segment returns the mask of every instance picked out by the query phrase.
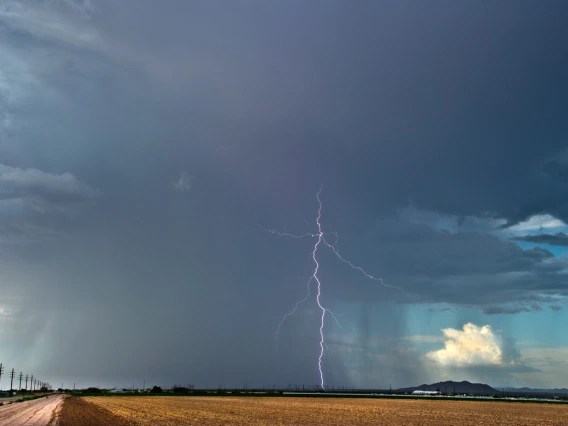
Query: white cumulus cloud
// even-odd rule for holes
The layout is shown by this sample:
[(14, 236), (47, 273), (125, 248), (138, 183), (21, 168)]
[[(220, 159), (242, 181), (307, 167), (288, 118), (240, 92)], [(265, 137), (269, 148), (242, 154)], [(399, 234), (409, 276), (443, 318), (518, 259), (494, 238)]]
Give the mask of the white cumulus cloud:
[(558, 229), (565, 228), (567, 225), (561, 220), (549, 214), (545, 214), (541, 215), (535, 215), (526, 220), (506, 229), (512, 232), (524, 232), (544, 230)]
[(426, 354), (427, 358), (445, 366), (454, 366), (458, 367), (486, 365), (497, 365), (502, 364), (503, 360), (502, 340), (500, 335), (496, 334), (489, 325), (479, 327), (471, 323), (464, 325), (462, 330), (448, 328), (442, 330), (446, 339), (444, 343), (445, 348)]

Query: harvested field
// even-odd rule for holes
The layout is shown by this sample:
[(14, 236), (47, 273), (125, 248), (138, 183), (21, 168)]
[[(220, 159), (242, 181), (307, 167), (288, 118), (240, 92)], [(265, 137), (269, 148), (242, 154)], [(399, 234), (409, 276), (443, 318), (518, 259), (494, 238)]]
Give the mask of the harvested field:
[(86, 397), (85, 400), (137, 425), (326, 425), (438, 425), (442, 424), (464, 426), (495, 425), (568, 425), (568, 405), (520, 403), (465, 401), (321, 398), (233, 397), (119, 397)]

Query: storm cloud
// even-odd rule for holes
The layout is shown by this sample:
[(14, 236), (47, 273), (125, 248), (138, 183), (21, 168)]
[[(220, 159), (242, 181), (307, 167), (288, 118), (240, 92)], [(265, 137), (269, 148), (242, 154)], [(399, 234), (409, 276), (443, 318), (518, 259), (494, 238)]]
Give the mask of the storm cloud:
[[(323, 247), (319, 253), (322, 299), (346, 326), (328, 325), (329, 347), (325, 363), (330, 383), (357, 386), (414, 385), (454, 371), (451, 366), (430, 371), (424, 355), (438, 349), (431, 340), (406, 337), (439, 334), (440, 328), (460, 331), (468, 323), (509, 327), (513, 338), (528, 327), (512, 324), (527, 317), (543, 323), (563, 314), (568, 295), (566, 246), (568, 214), (568, 125), (565, 2), (506, 1), (495, 4), (401, 1), (186, 2), (55, 0), (50, 2), (9, 0), (0, 5), (0, 328), (8, 344), (0, 346), (0, 360), (60, 380), (112, 386), (144, 379), (160, 384), (193, 382), (199, 386), (316, 383), (319, 328), (312, 281), (308, 299), (274, 336), (282, 319), (307, 293), (313, 267), (314, 237), (287, 238), (264, 232), (257, 225), (295, 235), (318, 235), (316, 193), (322, 187), (321, 230), (347, 260), (388, 285), (370, 279)], [(505, 382), (537, 379), (509, 370), (498, 377)], [(489, 366), (474, 366), (467, 377), (491, 377)], [(568, 344), (550, 331), (548, 346)], [(500, 345), (502, 359), (516, 354)], [(76, 357), (77, 347), (93, 356)]]

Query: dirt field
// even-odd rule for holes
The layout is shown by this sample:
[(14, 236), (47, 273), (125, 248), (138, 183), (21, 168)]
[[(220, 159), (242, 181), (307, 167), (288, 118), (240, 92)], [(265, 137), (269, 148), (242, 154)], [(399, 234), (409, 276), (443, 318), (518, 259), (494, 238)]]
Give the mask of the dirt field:
[(108, 426), (112, 425), (121, 426), (133, 425), (134, 423), (120, 417), (114, 415), (107, 410), (97, 405), (88, 403), (81, 398), (74, 397), (66, 398), (61, 410), (58, 426)]
[(85, 400), (137, 425), (323, 425), (327, 426), (336, 425), (457, 425), (462, 426), (493, 425), (568, 425), (568, 405), (519, 403), (464, 401), (374, 399), (236, 397), (89, 397)]

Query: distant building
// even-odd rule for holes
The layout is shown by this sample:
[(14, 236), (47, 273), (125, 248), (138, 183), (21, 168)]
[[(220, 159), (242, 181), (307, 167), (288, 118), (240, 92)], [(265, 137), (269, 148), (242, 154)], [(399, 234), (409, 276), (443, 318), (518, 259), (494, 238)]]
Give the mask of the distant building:
[(439, 391), (430, 391), (420, 390), (416, 390), (412, 392), (412, 395), (441, 395), (441, 392)]

